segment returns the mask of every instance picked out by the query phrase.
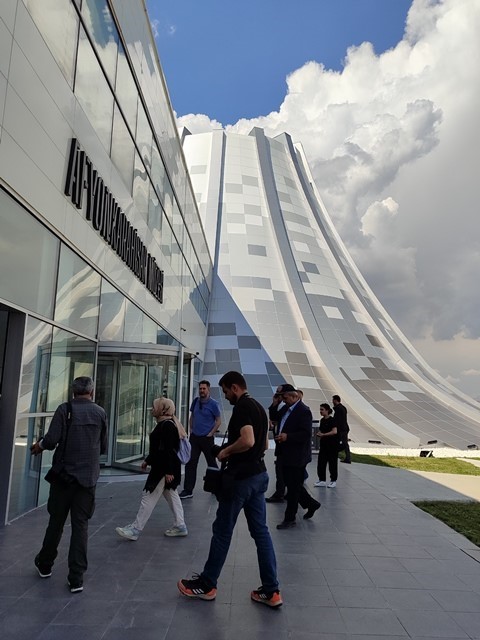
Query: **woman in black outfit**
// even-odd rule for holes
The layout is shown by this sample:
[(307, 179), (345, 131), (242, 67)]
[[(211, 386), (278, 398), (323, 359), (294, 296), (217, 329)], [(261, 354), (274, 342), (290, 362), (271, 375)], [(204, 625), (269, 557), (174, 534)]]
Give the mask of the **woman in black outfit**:
[(158, 398), (153, 401), (152, 415), (158, 423), (150, 434), (150, 445), (148, 454), (141, 466), (144, 471), (150, 466), (150, 472), (146, 480), (139, 510), (133, 523), (125, 526), (116, 528), (116, 532), (121, 536), (130, 540), (137, 540), (161, 496), (165, 498), (174, 516), (174, 525), (164, 532), (167, 537), (187, 536), (188, 532), (185, 523), (182, 503), (177, 491), (177, 487), (181, 480), (181, 464), (177, 454), (179, 448), (180, 438), (186, 438), (186, 433), (183, 427), (175, 415), (175, 404), (168, 398)]
[[(338, 440), (337, 429), (334, 425), (334, 420), (332, 416), (332, 408), (326, 403), (322, 403), (320, 407), (321, 421), (320, 419), (319, 430), (315, 435), (320, 438), (320, 442), (317, 466), (318, 481), (313, 484), (317, 487), (326, 486), (333, 489), (336, 485), (336, 481), (338, 476)], [(326, 484), (326, 473), (327, 461), (328, 463), (331, 483)]]

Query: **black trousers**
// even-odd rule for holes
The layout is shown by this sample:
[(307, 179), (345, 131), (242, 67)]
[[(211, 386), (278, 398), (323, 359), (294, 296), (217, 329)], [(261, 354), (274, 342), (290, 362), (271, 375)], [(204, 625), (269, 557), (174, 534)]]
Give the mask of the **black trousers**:
[(326, 474), (327, 462), (331, 481), (336, 481), (338, 477), (338, 448), (336, 438), (333, 444), (324, 445), (323, 438), (320, 446), (317, 463), (317, 469), (318, 479), (321, 481), (326, 481)]
[(283, 465), (283, 475), (287, 491), (287, 504), (284, 517), (284, 521), (295, 521), (299, 503), (305, 509), (315, 506), (317, 502), (310, 494), (307, 490), (304, 484), (306, 466), (294, 467)]
[(47, 507), (50, 518), (45, 534), (42, 547), (39, 553), (39, 564), (49, 566), (53, 566), (58, 551), (58, 546), (62, 537), (65, 522), (70, 512), (71, 524), (71, 534), (68, 558), (69, 573), (68, 578), (70, 583), (81, 584), (83, 580), (83, 574), (87, 570), (88, 520), (92, 517), (95, 507), (95, 487), (84, 487), (78, 484), (65, 484), (61, 482), (51, 483)]
[(276, 479), (275, 490), (273, 495), (276, 497), (283, 498), (285, 494), (285, 482), (283, 474), (283, 466), (280, 460), (277, 458), (274, 463), (275, 465), (275, 473)]
[(207, 466), (218, 467), (215, 456), (212, 452), (212, 447), (214, 444), (214, 436), (198, 436), (192, 433), (190, 436), (191, 452), (191, 457), (185, 468), (184, 490), (191, 492), (194, 490), (196, 482), (197, 468), (200, 454), (203, 453), (207, 462)]
[(350, 462), (351, 460), (351, 456), (350, 449), (348, 441), (348, 432), (344, 433), (339, 434), (339, 439), (341, 440), (342, 444), (343, 451), (345, 452), (345, 461)]

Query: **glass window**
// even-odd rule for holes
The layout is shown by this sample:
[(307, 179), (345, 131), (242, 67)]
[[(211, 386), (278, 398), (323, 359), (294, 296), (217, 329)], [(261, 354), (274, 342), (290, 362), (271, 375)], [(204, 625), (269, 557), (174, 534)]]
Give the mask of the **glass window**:
[(152, 165), (151, 176), (153, 183), (155, 189), (159, 197), (161, 202), (163, 202), (163, 197), (164, 185), (166, 178), (166, 174), (164, 165), (161, 156), (155, 143), (153, 143), (152, 148)]
[(12, 475), (10, 490), (8, 519), (10, 520), (46, 501), (48, 494), (48, 483), (44, 480), (44, 476), (51, 464), (53, 452), (47, 450), (40, 456), (35, 457), (30, 454), (29, 446), (45, 434), (48, 429), (51, 418), (47, 417), (24, 417), (17, 421), (15, 436), (13, 458), (13, 467), (15, 471)]
[(135, 134), (136, 128), (137, 111), (138, 93), (126, 55), (125, 51), (121, 43), (119, 43), (115, 94), (128, 124), (133, 135)]
[(18, 411), (24, 413), (46, 412), (46, 404), (52, 333), (52, 326), (29, 316), (27, 319), (23, 351), (21, 384)]
[(158, 244), (161, 236), (162, 216), (163, 212), (156, 193), (152, 185), (150, 183), (148, 207), (148, 229), (151, 231)]
[(139, 97), (137, 124), (136, 139), (137, 145), (140, 151), (141, 157), (146, 167), (150, 170), (152, 165), (152, 134), (150, 126), (142, 104)]
[(113, 96), (88, 39), (83, 29), (81, 27), (79, 41), (75, 87), (75, 93), (80, 103), (106, 150), (110, 152), (113, 112)]
[(8, 321), (8, 312), (0, 309), (0, 393), (1, 395), (2, 386), (4, 363), (6, 341)]
[(27, 8), (70, 86), (73, 84), (74, 64), (78, 34), (79, 18), (70, 0), (24, 0)]
[(163, 189), (164, 197), (163, 202), (166, 215), (171, 225), (173, 224), (172, 220), (173, 216), (173, 192), (168, 178), (165, 174), (165, 179)]
[(46, 317), (52, 317), (53, 307), (54, 288), (59, 241), (42, 225), (22, 207), (0, 189), (0, 297), (22, 307), (36, 312)]
[(123, 341), (126, 303), (126, 299), (121, 293), (105, 280), (103, 279), (100, 306), (99, 331), (99, 341)]
[(181, 214), (180, 209), (175, 199), (173, 202), (173, 222), (172, 227), (178, 243), (181, 247), (182, 245), (185, 225)]
[(120, 462), (125, 462), (138, 457), (142, 455), (144, 439), (144, 427), (146, 415), (146, 408), (145, 404), (148, 368), (146, 363), (132, 359), (131, 361), (123, 361), (120, 368), (119, 379), (117, 418), (117, 430), (115, 448), (115, 461)]
[(143, 331), (142, 342), (147, 343), (156, 344), (157, 339), (157, 335), (158, 325), (152, 320), (148, 317), (144, 315), (143, 322)]
[(131, 301), (126, 301), (125, 327), (124, 334), (124, 342), (145, 343), (156, 343), (157, 330), (158, 328), (157, 324), (147, 316), (137, 307)]
[(59, 329), (54, 329), (52, 344), (48, 385), (47, 406), (47, 411), (54, 411), (60, 403), (65, 402), (70, 396), (70, 387), (73, 380), (80, 376), (93, 376), (96, 347), (95, 343), (75, 335)]
[(138, 153), (135, 153), (135, 162), (133, 188), (133, 199), (136, 212), (142, 215), (145, 221), (147, 221), (149, 204), (149, 193), (150, 181), (144, 165), (139, 156)]
[(173, 240), (173, 236), (170, 225), (167, 220), (164, 220), (162, 226), (161, 246), (161, 250), (165, 260), (169, 263), (171, 262)]
[(110, 82), (114, 85), (116, 70), (118, 43), (119, 37), (111, 14), (107, 4), (106, 0), (84, 0), (82, 10), (82, 16), (89, 34), (93, 41), (96, 49)]
[(124, 340), (126, 342), (142, 342), (142, 335), (143, 315), (142, 311), (131, 302), (127, 300), (126, 305)]
[(97, 333), (101, 277), (77, 255), (63, 244), (60, 254), (55, 313), (55, 321), (81, 333), (95, 337)]
[(135, 149), (133, 141), (119, 109), (115, 104), (114, 115), (111, 154), (112, 160), (120, 173), (127, 187), (129, 193), (131, 194), (133, 177), (134, 153)]

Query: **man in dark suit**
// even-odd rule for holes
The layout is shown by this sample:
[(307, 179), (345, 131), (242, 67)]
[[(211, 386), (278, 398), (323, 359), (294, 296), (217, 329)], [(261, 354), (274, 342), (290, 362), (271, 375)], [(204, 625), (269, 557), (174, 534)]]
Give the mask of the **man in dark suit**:
[(287, 504), (283, 521), (277, 525), (277, 529), (288, 529), (296, 526), (296, 515), (299, 503), (307, 510), (303, 519), (310, 519), (320, 507), (320, 503), (309, 494), (304, 485), (306, 466), (311, 460), (312, 412), (300, 399), (296, 389), (291, 384), (283, 384), (282, 389), (282, 397), (288, 409), (279, 421), (278, 434), (275, 438), (277, 445), (277, 458), (282, 466), (283, 475), (287, 491)]
[(351, 463), (351, 455), (348, 440), (349, 426), (347, 420), (347, 408), (341, 403), (341, 399), (339, 395), (332, 395), (332, 402), (334, 406), (334, 425), (336, 426), (339, 440), (346, 456), (342, 462), (349, 464)]
[[(273, 395), (272, 402), (268, 409), (269, 419), (269, 427), (273, 432), (274, 439), (278, 432), (279, 422), (286, 411), (289, 407), (283, 402), (282, 395), (282, 385), (279, 385), (276, 390), (275, 394)], [(277, 456), (278, 443), (275, 449), (275, 472), (276, 478), (275, 491), (271, 496), (266, 498), (266, 502), (271, 503), (284, 501), (285, 489), (285, 482), (284, 482), (282, 465)]]

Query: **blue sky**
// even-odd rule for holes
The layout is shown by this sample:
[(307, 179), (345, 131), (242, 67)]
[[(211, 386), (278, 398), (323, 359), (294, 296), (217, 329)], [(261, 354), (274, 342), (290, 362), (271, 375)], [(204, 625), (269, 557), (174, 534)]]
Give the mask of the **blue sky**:
[(378, 54), (396, 45), (403, 35), (406, 16), (412, 0), (284, 0), (244, 0), (240, 3), (229, 0), (147, 0), (148, 13), (158, 34), (156, 41), (174, 109), (178, 114), (203, 113), (225, 125), (234, 123), (239, 119), (266, 115), (280, 106), (286, 91), (285, 77), (311, 59), (321, 63), (327, 68), (341, 70), (348, 47), (370, 41)]
[(295, 142), (302, 142), (316, 184), (334, 224), (359, 269), (385, 308), (427, 362), (451, 383), (476, 398), (480, 398), (480, 296), (478, 292), (480, 245), (478, 168), (480, 93), (480, 0), (260, 0), (235, 3), (228, 0), (147, 0), (152, 26), (179, 126), (185, 126), (194, 134), (224, 126), (227, 131), (248, 134), (254, 126), (262, 127), (270, 137), (288, 131)]

